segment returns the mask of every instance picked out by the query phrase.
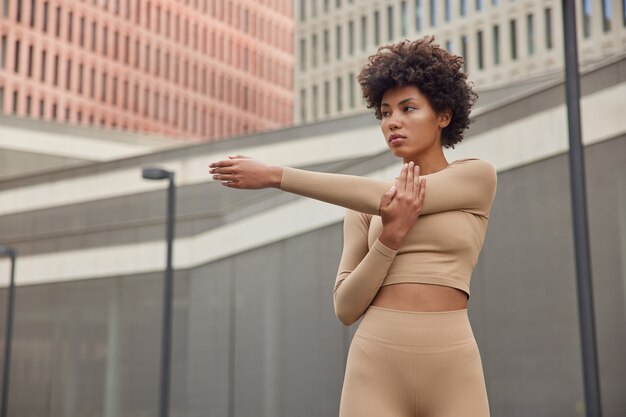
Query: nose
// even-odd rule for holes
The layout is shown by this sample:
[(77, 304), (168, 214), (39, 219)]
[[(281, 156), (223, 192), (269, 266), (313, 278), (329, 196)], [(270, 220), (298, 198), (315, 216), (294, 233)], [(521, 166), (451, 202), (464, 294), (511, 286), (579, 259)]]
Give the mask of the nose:
[(387, 126), (390, 130), (394, 130), (399, 128), (400, 126), (401, 128), (401, 122), (399, 117), (395, 116), (395, 112), (388, 117), (387, 118)]

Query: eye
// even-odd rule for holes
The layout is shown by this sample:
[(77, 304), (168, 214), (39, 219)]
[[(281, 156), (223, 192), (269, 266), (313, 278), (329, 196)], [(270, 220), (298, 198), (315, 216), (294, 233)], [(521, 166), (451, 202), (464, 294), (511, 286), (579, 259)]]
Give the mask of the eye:
[(382, 118), (383, 117), (388, 117), (389, 114), (390, 116), (390, 112), (388, 111), (381, 111)]
[(416, 107), (412, 106), (406, 106), (404, 109), (405, 111), (409, 111), (407, 110), (411, 109), (411, 111), (416, 110)]

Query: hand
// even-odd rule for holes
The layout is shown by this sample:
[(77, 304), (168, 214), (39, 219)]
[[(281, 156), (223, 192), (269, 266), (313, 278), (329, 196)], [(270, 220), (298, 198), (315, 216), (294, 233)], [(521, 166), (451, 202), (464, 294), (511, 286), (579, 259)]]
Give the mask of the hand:
[(419, 178), (419, 166), (414, 166), (413, 161), (403, 165), (400, 175), (394, 186), (383, 195), (379, 210), (382, 219), (383, 227), (383, 231), (379, 238), (383, 244), (393, 249), (397, 249), (406, 234), (413, 226), (416, 222), (423, 208), (426, 184), (426, 178)]
[(213, 174), (211, 178), (221, 181), (222, 185), (232, 188), (245, 189), (257, 189), (271, 187), (279, 188), (282, 176), (283, 167), (271, 166), (262, 162), (243, 155), (230, 155), (228, 160), (222, 160), (209, 164), (209, 173)]

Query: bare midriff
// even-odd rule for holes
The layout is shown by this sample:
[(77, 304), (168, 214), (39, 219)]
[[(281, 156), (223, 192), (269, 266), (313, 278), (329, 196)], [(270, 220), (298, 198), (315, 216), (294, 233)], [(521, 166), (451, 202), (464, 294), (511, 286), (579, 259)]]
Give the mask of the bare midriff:
[(438, 311), (449, 311), (466, 309), (468, 302), (468, 295), (460, 289), (439, 285), (416, 283), (401, 283), (381, 287), (371, 304), (374, 306), (398, 310), (431, 312)]

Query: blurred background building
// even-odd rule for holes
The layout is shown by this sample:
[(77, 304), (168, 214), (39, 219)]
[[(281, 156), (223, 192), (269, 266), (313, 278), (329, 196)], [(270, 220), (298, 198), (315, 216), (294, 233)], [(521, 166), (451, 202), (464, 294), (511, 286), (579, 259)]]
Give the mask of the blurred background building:
[[(512, 92), (523, 90), (549, 79), (559, 78), (564, 69), (563, 56), (562, 6), (560, 0), (524, 1), (498, 0), (397, 0), (375, 1), (339, 0), (296, 0), (296, 63), (295, 70), (296, 122), (309, 122), (363, 112), (364, 106), (356, 77), (369, 56), (380, 46), (406, 39), (414, 39), (426, 35), (434, 35), (436, 42), (451, 52), (464, 57), (465, 67), (480, 96), (489, 101)], [(626, 28), (626, 5), (620, 0), (576, 0), (579, 6), (578, 25), (581, 64), (586, 65), (624, 52), (624, 39)]]
[(0, 113), (35, 119), (118, 130), (151, 133), (178, 138), (212, 139), (284, 126), (293, 120), (293, 42), (292, 5), (290, 1), (216, 0), (187, 1), (75, 0), (2, 0), (0, 22)]
[[(165, 185), (141, 179), (141, 167), (159, 166), (176, 172), (178, 188), (174, 256), (175, 278), (171, 415), (241, 417), (337, 416), (347, 350), (358, 324), (346, 328), (333, 315), (332, 294), (341, 248), (343, 209), (270, 189), (249, 191), (231, 190), (209, 179), (207, 164), (237, 152), (275, 164), (386, 179), (396, 177), (400, 163), (388, 152), (375, 117), (362, 106), (356, 84), (350, 97), (348, 73), (359, 73), (357, 61), (375, 50), (374, 15), (379, 10), (380, 44), (388, 43), (387, 14), (390, 6), (396, 23), (392, 39), (400, 39), (405, 18), (407, 39), (431, 32), (429, 5), (435, 4), (435, 20), (450, 32), (434, 32), (442, 46), (450, 38), (452, 51), (459, 52), (461, 36), (466, 36), (468, 74), (481, 90), (465, 140), (445, 154), (449, 161), (474, 156), (491, 161), (498, 170), (498, 189), (483, 250), (473, 275), (469, 313), (482, 357), (493, 416), (583, 417), (584, 405), (570, 206), (560, 4), (551, 0), (468, 1), (461, 18), (462, 1), (451, 1), (450, 23), (446, 23), (446, 0), (413, 2), (349, 0), (262, 1), (253, 7), (294, 9), (295, 49), (309, 51), (302, 70), (296, 53), (295, 99), (310, 103), (317, 84), (319, 99), (316, 118), (311, 106), (291, 112), (298, 124), (245, 134), (219, 133), (227, 140), (185, 144), (167, 137), (167, 132), (145, 133), (70, 123), (11, 114), (13, 92), (4, 84), (4, 115), (0, 115), (0, 243), (17, 249), (17, 289), (9, 410), (11, 417), (157, 416), (166, 213)], [(586, 160), (591, 250), (603, 417), (626, 416), (626, 362), (622, 359), (626, 346), (626, 118), (622, 117), (626, 102), (626, 4), (607, 0), (577, 1), (581, 59), (581, 111)], [(325, 29), (331, 46), (338, 27), (345, 48), (338, 59), (333, 45), (326, 65), (320, 48), (315, 68), (310, 54), (315, 33), (322, 49)], [(0, 258), (0, 356), (4, 345), (8, 261)], [(22, 4), (21, 27), (31, 30), (23, 12), (32, 2), (6, 0), (15, 27), (16, 4)], [(495, 24), (501, 41), (500, 64), (495, 65), (490, 47)], [(535, 29), (534, 59), (527, 57), (526, 25), (530, 21)], [(510, 19), (515, 19), (518, 60), (511, 62)], [(543, 35), (547, 15), (552, 16), (552, 49), (546, 51)], [(236, 10), (249, 2), (217, 0), (216, 10)], [(349, 59), (350, 19), (354, 19), (355, 56)], [(483, 69), (478, 68), (478, 30), (485, 50)], [(110, 1), (88, 6), (108, 9), (114, 21), (116, 6)], [(265, 17), (265, 26), (284, 17), (276, 12)], [(359, 24), (363, 14), (371, 30), (362, 35)], [(261, 87), (278, 94), (277, 86), (266, 79)], [(150, 1), (152, 15), (167, 3)], [(184, 8), (205, 6), (193, 1), (175, 4)], [(413, 30), (419, 9), (423, 32)], [(263, 102), (264, 112), (274, 112), (273, 101)], [(0, 81), (12, 70), (12, 64), (0, 71)], [(50, 2), (50, 12), (66, 2)], [(369, 52), (360, 51), (364, 35)], [(141, 31), (140, 43), (152, 35)], [(340, 111), (336, 91), (342, 90)], [(592, 38), (585, 38), (585, 23)]]

